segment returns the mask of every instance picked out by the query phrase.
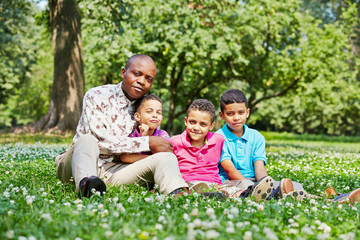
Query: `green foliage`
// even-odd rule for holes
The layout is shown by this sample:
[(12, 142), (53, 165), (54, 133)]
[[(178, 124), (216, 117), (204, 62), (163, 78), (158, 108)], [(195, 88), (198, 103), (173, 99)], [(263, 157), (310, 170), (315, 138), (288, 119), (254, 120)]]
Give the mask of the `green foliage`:
[(0, 67), (2, 70), (0, 74), (0, 128), (21, 124), (26, 124), (40, 118), (46, 113), (49, 100), (52, 78), (52, 73), (53, 65), (51, 43), (48, 33), (42, 31), (42, 26), (36, 25), (33, 17), (38, 11), (32, 2), (26, 1), (2, 1), (0, 18), (2, 27), (0, 31), (1, 38), (0, 45)]
[[(360, 235), (359, 222), (360, 207), (359, 203), (352, 205), (326, 201), (322, 198), (297, 202), (291, 199), (266, 201), (258, 204), (250, 199), (243, 199), (220, 201), (202, 198), (195, 194), (181, 196), (177, 198), (151, 193), (138, 186), (109, 186), (105, 197), (101, 198), (96, 195), (89, 199), (79, 200), (72, 186), (61, 183), (56, 176), (54, 158), (69, 145), (67, 144), (44, 144), (38, 143), (29, 144), (20, 143), (0, 145), (0, 213), (2, 217), (0, 221), (0, 239), (7, 239), (168, 239), (249, 239), (249, 234), (254, 239), (358, 239)], [(318, 150), (311, 149), (287, 138), (287, 146), (270, 141), (267, 149), (268, 160), (267, 169), (270, 175), (277, 179), (288, 177), (304, 184), (305, 189), (312, 194), (320, 195), (327, 186), (333, 185), (338, 192), (347, 192), (360, 186), (358, 152), (348, 151), (336, 151), (330, 146), (312, 142), (313, 147), (319, 146)], [(355, 149), (360, 149), (358, 143)]]

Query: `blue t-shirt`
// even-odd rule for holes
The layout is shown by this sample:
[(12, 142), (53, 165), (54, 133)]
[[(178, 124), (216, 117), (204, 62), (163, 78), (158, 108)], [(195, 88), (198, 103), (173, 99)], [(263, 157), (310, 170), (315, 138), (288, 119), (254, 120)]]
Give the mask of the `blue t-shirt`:
[(244, 133), (242, 137), (238, 137), (229, 130), (229, 129), (226, 123), (222, 128), (216, 131), (225, 137), (225, 140), (221, 157), (219, 165), (219, 173), (222, 181), (229, 179), (227, 175), (221, 166), (220, 163), (225, 160), (231, 160), (237, 170), (239, 170), (242, 175), (247, 178), (255, 178), (254, 162), (260, 160), (264, 161), (265, 166), (266, 164), (265, 139), (263, 135), (258, 131), (254, 129), (250, 128), (244, 124)]

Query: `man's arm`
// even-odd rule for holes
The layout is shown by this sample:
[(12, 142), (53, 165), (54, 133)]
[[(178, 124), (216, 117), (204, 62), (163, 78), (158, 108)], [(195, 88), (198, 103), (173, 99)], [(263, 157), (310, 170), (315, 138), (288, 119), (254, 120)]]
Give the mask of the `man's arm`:
[(165, 152), (173, 152), (172, 144), (168, 140), (163, 137), (157, 136), (150, 136), (149, 139), (149, 147), (152, 153)]
[(133, 163), (140, 160), (145, 158), (149, 156), (150, 155), (142, 154), (134, 153), (132, 154), (124, 154), (120, 155), (120, 160), (125, 163)]
[(220, 164), (222, 168), (223, 168), (230, 180), (242, 180), (246, 179), (235, 167), (232, 161), (230, 159), (228, 160), (223, 160)]
[(258, 181), (262, 178), (266, 176), (268, 176), (268, 174), (265, 168), (265, 166), (264, 161), (260, 160), (258, 160), (254, 162), (255, 176), (257, 181)]

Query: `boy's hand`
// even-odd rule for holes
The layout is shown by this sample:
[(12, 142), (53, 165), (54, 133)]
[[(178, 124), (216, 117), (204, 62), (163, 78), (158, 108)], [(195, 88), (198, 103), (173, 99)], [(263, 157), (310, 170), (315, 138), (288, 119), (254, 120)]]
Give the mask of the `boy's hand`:
[(149, 136), (149, 126), (146, 124), (142, 123), (139, 127), (140, 131), (140, 135), (143, 136)]
[(155, 136), (149, 136), (149, 147), (152, 153), (163, 152), (173, 152), (172, 144), (167, 140), (163, 137)]

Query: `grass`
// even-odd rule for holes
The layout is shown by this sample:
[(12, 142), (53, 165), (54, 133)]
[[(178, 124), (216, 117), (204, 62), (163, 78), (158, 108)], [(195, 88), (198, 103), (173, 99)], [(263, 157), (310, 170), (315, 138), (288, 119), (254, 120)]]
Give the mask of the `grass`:
[[(360, 239), (360, 204), (349, 205), (330, 202), (320, 199), (297, 202), (291, 199), (277, 201), (272, 200), (261, 203), (246, 199), (219, 201), (211, 199), (202, 199), (199, 195), (194, 194), (177, 198), (151, 193), (138, 186), (109, 186), (106, 196), (80, 200), (71, 186), (65, 185), (57, 179), (54, 161), (55, 157), (69, 146), (72, 138), (57, 136), (1, 136), (0, 155), (0, 239), (77, 239), (226, 239)], [(353, 141), (324, 141), (325, 136), (318, 141), (295, 138), (282, 138), (278, 135), (270, 138), (267, 143), (268, 172), (276, 180), (287, 177), (304, 184), (305, 189), (312, 194), (320, 195), (326, 187), (332, 185), (340, 192), (347, 192), (360, 186), (360, 143)]]

